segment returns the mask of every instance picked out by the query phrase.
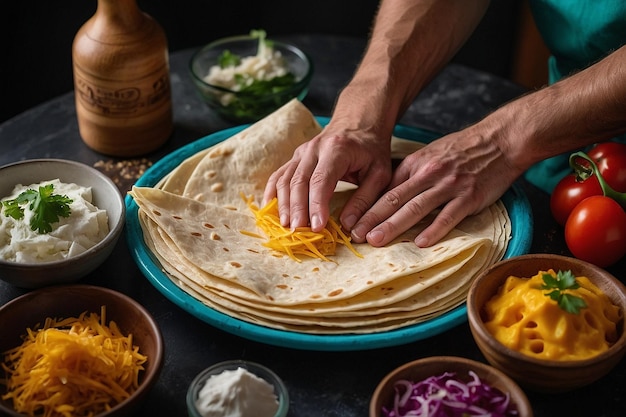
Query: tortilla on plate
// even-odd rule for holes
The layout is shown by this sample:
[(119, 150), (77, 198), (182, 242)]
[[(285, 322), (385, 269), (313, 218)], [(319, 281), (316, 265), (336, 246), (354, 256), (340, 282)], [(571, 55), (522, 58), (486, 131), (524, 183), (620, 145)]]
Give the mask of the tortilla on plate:
[[(139, 207), (138, 215), (146, 243), (170, 278), (185, 291), (211, 308), (242, 320), (278, 329), (318, 334), (363, 333), (380, 332), (428, 320), (452, 309), (464, 302), (470, 284), (480, 272), (503, 257), (511, 232), (510, 221), (504, 205), (499, 201), (476, 215), (467, 218), (437, 244), (427, 248), (417, 248), (412, 238), (433, 219), (434, 213), (384, 247), (376, 248), (366, 244), (353, 244), (362, 257), (357, 256), (344, 245), (339, 245), (330, 262), (312, 258), (297, 262), (285, 254), (265, 247), (263, 239), (246, 232), (258, 232), (255, 218), (243, 196), (250, 196), (259, 201), (269, 175), (289, 159), (297, 147), (320, 132), (322, 128), (306, 107), (294, 100), (268, 116), (224, 141), (190, 157), (153, 187), (134, 187), (130, 193)], [(401, 157), (424, 145), (392, 137), (392, 156)], [(331, 202), (331, 213), (336, 216), (355, 187), (338, 187)]]

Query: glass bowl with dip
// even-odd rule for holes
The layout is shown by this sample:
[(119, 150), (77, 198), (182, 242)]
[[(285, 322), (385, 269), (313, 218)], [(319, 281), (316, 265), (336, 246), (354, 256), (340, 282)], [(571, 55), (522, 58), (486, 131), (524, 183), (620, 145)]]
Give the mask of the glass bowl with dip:
[(192, 80), (201, 99), (222, 118), (237, 123), (250, 123), (255, 122), (271, 113), (293, 99), (303, 100), (307, 94), (313, 73), (313, 61), (306, 53), (294, 45), (265, 38), (264, 31), (256, 31), (249, 36), (235, 36), (215, 40), (197, 51), (190, 60), (189, 67)]
[(214, 364), (198, 374), (191, 383), (187, 392), (186, 400), (189, 417), (286, 417), (289, 409), (289, 398), (287, 389), (281, 378), (272, 371), (264, 366), (257, 363), (241, 360), (232, 360)]

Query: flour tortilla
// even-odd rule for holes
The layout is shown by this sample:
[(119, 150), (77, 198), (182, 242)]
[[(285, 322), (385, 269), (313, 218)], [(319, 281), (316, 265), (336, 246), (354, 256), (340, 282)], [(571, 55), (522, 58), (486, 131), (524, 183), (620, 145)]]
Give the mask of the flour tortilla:
[[(267, 180), (271, 174), (288, 160), (299, 145), (321, 132), (321, 127), (311, 113), (297, 100), (293, 100), (264, 119), (226, 140), (212, 147), (205, 157), (201, 159), (188, 179), (182, 195), (204, 203), (211, 203), (235, 208), (246, 212), (247, 206), (240, 194), (258, 196), (262, 195)], [(174, 178), (180, 175), (176, 172)]]
[[(503, 257), (510, 234), (510, 221), (501, 201), (465, 220), (436, 245), (430, 248), (417, 248), (412, 238), (431, 221), (434, 213), (385, 247), (375, 248), (366, 244), (354, 245), (364, 258), (358, 257), (341, 244), (330, 262), (314, 259), (304, 259), (299, 263), (262, 245), (263, 241), (240, 232), (245, 231), (261, 234), (242, 195), (260, 199), (269, 175), (289, 159), (297, 147), (320, 132), (321, 128), (307, 108), (295, 99), (271, 115), (226, 140), (187, 159), (154, 187), (134, 187), (131, 193), (139, 207), (139, 217), (147, 246), (155, 255), (168, 276), (185, 291), (210, 307), (239, 319), (274, 328), (311, 333), (365, 333), (383, 331), (429, 320), (461, 304), (473, 279), (484, 269)], [(392, 156), (400, 159), (423, 144), (392, 137)], [(337, 216), (354, 187), (338, 187), (331, 203), (331, 212)]]
[[(189, 293), (194, 295), (208, 306), (229, 315), (268, 326), (285, 330), (307, 331), (313, 333), (342, 333), (347, 329), (354, 333), (363, 333), (396, 327), (401, 324), (406, 325), (418, 323), (437, 315), (441, 309), (451, 308), (463, 300), (468, 287), (463, 287), (450, 297), (441, 297), (441, 287), (437, 286), (430, 288), (438, 297), (431, 299), (427, 291), (415, 298), (413, 307), (419, 308), (419, 315), (412, 309), (393, 309), (394, 305), (387, 309), (376, 309), (376, 314), (362, 316), (360, 310), (351, 315), (335, 315), (313, 314), (306, 316), (294, 315), (292, 310), (288, 309), (283, 312), (270, 311), (251, 304), (240, 303), (231, 300), (219, 291), (212, 291), (200, 286), (194, 281), (188, 279), (184, 271), (179, 275), (176, 269), (167, 264), (167, 260), (161, 259), (162, 265), (166, 265), (168, 271), (173, 272), (172, 279), (179, 279), (178, 284)], [(470, 273), (473, 268), (466, 264), (464, 273)], [(432, 304), (428, 302), (434, 300)]]

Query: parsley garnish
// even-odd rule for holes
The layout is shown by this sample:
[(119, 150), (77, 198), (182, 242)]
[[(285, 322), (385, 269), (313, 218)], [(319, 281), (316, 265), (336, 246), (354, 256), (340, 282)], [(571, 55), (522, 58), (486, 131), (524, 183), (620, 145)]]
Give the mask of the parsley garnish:
[(30, 223), (31, 230), (44, 234), (52, 231), (52, 224), (58, 222), (60, 217), (69, 217), (71, 211), (69, 205), (74, 201), (66, 196), (57, 195), (53, 194), (54, 188), (53, 184), (48, 184), (39, 187), (38, 191), (31, 189), (24, 191), (16, 198), (11, 200), (3, 201), (4, 214), (18, 220), (24, 219), (24, 210), (21, 206), (25, 204), (29, 204), (29, 208), (33, 213)]
[(240, 64), (241, 60), (240, 56), (234, 54), (229, 50), (224, 50), (218, 59), (219, 66), (222, 68), (226, 68), (230, 66), (234, 67)]
[(545, 285), (540, 286), (542, 290), (553, 290), (545, 295), (556, 301), (559, 307), (565, 311), (572, 314), (578, 314), (580, 309), (588, 307), (584, 299), (575, 295), (562, 292), (565, 290), (571, 290), (578, 289), (580, 286), (571, 271), (558, 271), (556, 277), (548, 273), (541, 274)]

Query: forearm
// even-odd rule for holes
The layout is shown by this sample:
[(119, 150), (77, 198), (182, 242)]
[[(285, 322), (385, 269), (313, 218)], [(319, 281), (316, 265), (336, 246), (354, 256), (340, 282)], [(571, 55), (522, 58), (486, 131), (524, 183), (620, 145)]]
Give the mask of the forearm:
[(354, 124), (353, 129), (373, 129), (379, 132), (391, 132), (397, 120), (419, 92), (441, 69), (454, 55), (473, 31), (487, 8), (488, 0), (474, 1), (456, 0), (384, 0), (376, 17), (369, 44), (363, 59), (352, 80), (339, 96), (334, 115)]
[(498, 110), (479, 123), (476, 127), (488, 136), (492, 136), (505, 155), (509, 155), (512, 163), (522, 170), (543, 159), (602, 141), (626, 132), (626, 45), (590, 67), (550, 86), (514, 101)]

